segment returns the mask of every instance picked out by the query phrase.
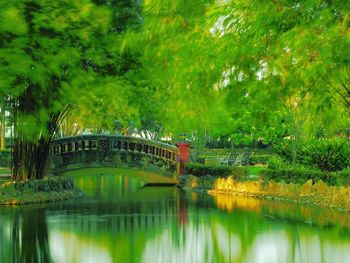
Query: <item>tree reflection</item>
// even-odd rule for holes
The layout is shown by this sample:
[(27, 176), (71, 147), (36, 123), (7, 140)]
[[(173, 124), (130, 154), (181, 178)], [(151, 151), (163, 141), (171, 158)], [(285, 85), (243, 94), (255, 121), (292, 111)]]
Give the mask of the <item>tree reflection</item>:
[(12, 262), (38, 263), (45, 262), (52, 262), (49, 245), (48, 236), (48, 229), (46, 220), (45, 209), (24, 209), (17, 213), (14, 222), (12, 232), (13, 243), (12, 244)]

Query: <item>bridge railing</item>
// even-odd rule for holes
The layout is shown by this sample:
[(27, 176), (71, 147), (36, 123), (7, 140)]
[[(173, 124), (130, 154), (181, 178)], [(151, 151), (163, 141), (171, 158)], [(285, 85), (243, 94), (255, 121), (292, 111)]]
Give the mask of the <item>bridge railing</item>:
[(89, 151), (95, 150), (110, 151), (119, 151), (134, 152), (142, 154), (150, 155), (163, 160), (171, 164), (176, 164), (178, 152), (178, 148), (171, 145), (159, 142), (135, 137), (125, 136), (101, 135), (86, 135), (67, 137), (56, 139), (51, 143), (50, 152), (51, 156), (61, 155), (67, 153)]

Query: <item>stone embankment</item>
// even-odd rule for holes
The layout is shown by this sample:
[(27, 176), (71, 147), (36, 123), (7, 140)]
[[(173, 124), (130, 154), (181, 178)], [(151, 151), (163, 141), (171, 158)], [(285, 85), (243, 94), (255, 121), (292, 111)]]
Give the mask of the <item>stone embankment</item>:
[[(227, 195), (249, 196), (259, 198), (279, 200), (288, 201), (303, 204), (332, 208), (343, 211), (350, 212), (350, 187), (340, 186), (330, 186), (326, 184), (321, 180), (314, 183), (310, 180), (303, 184), (297, 184), (271, 181), (267, 182), (259, 181), (237, 181), (230, 177), (228, 178), (219, 178), (214, 180), (211, 187), (207, 187), (208, 193), (218, 195), (218, 194)], [(187, 180), (185, 187), (195, 190), (200, 190), (202, 183), (200, 178), (191, 177), (191, 179)]]

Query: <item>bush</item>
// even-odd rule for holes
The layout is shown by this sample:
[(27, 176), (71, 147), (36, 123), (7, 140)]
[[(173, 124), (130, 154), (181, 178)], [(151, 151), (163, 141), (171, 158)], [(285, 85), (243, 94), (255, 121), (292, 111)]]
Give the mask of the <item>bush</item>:
[[(340, 171), (344, 169), (350, 165), (350, 144), (349, 140), (338, 138), (331, 139), (314, 139), (302, 141), (299, 144), (297, 155), (297, 163), (304, 165), (309, 166), (315, 167), (323, 171), (329, 172), (334, 171)], [(291, 141), (286, 141), (282, 144), (275, 146), (275, 151), (283, 158), (290, 163), (292, 160), (292, 148)]]
[(274, 157), (271, 155), (251, 155), (249, 158), (249, 164), (254, 164), (258, 163), (263, 164), (267, 164), (269, 162), (270, 158)]
[(183, 175), (179, 177), (179, 186), (183, 188), (187, 188), (198, 189), (202, 190), (205, 189), (212, 189), (214, 186), (215, 180), (218, 179), (212, 176), (205, 176), (199, 177), (199, 178), (192, 175)]
[(334, 139), (330, 140), (313, 140), (308, 142), (301, 145), (300, 150), (300, 161), (302, 164), (311, 165), (317, 167), (323, 171), (339, 171), (345, 169), (350, 163), (350, 145), (347, 140), (339, 139)]
[(189, 163), (185, 165), (186, 173), (199, 177), (210, 175), (217, 177), (226, 177), (231, 174), (231, 170), (230, 167), (226, 166), (216, 165), (206, 165), (198, 163)]
[(191, 174), (195, 176), (200, 177), (209, 175), (210, 176), (217, 177), (226, 178), (231, 175), (237, 178), (243, 177), (247, 175), (247, 171), (244, 169), (240, 167), (233, 166), (233, 167), (221, 165), (206, 165), (198, 163), (189, 163), (185, 165), (186, 172), (187, 174)]
[(292, 162), (292, 141), (287, 139), (282, 142), (274, 145), (273, 148), (274, 152), (280, 157), (284, 159), (285, 161)]
[(0, 150), (0, 167), (11, 167), (12, 165), (12, 152), (9, 150)]
[(328, 173), (324, 173), (320, 171), (316, 170), (304, 169), (298, 168), (296, 169), (267, 169), (260, 171), (260, 175), (263, 179), (265, 181), (273, 180), (277, 182), (283, 181), (287, 183), (298, 183), (302, 184), (306, 182), (311, 179), (314, 182), (318, 182), (316, 181), (321, 180), (329, 185), (336, 185), (337, 181), (337, 177), (332, 174)]
[(179, 177), (179, 181), (178, 185), (183, 188), (184, 187), (189, 187), (192, 179), (191, 176), (187, 175), (180, 175)]
[(205, 158), (201, 156), (199, 156), (196, 161), (197, 161), (198, 163), (205, 164)]
[(214, 185), (216, 178), (212, 176), (205, 176), (201, 177), (198, 181), (198, 188), (203, 189), (211, 189), (215, 186)]
[(284, 160), (284, 159), (280, 158), (282, 157), (276, 156), (274, 156), (269, 159), (267, 168), (270, 169), (282, 169), (287, 167), (287, 165)]
[(349, 186), (350, 186), (350, 168), (347, 169), (337, 173), (337, 179), (338, 185)]
[(23, 193), (24, 192), (53, 192), (53, 191), (57, 192), (65, 190), (70, 190), (74, 188), (73, 183), (73, 182), (70, 178), (64, 177), (51, 177), (45, 180), (30, 180), (22, 182), (16, 182), (14, 185), (15, 190), (16, 190)]

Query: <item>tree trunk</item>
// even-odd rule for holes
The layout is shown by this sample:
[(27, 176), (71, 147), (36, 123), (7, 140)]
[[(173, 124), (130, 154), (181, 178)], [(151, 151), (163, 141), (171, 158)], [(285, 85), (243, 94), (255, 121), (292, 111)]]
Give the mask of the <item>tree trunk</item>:
[[(56, 131), (62, 121), (72, 106), (68, 105), (61, 112), (53, 113), (51, 114), (49, 119), (46, 123), (46, 129), (44, 126), (42, 131), (34, 138), (27, 136), (22, 132), (29, 128), (26, 122), (19, 122), (19, 113), (25, 116), (26, 112), (20, 107), (18, 107), (18, 103), (15, 103), (13, 108), (14, 130), (13, 166), (12, 177), (13, 181), (21, 181), (31, 179), (42, 179), (48, 174), (49, 162), (49, 155), (50, 145), (55, 136)], [(21, 125), (20, 129), (17, 128)]]
[(13, 164), (14, 162), (13, 171), (13, 180), (17, 181), (21, 181), (29, 179), (42, 179), (46, 175), (48, 171), (49, 157), (49, 149), (51, 141), (50, 139), (41, 138), (38, 142), (32, 142), (27, 140), (21, 139), (16, 138), (15, 141), (13, 155)]
[(6, 145), (5, 144), (5, 126), (6, 128), (5, 123), (5, 111), (4, 106), (1, 110), (1, 150), (4, 150)]

